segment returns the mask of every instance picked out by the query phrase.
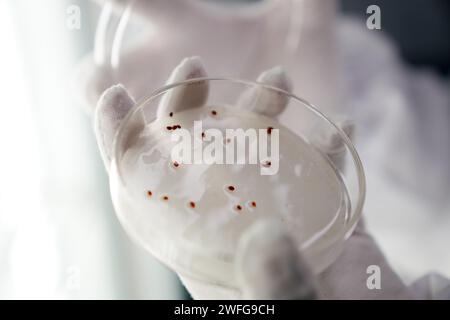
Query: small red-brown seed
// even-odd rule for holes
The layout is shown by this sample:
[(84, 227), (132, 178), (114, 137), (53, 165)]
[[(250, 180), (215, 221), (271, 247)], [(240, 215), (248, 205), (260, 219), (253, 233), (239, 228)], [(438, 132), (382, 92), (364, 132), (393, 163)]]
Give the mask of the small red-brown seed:
[(242, 206), (238, 204), (238, 205), (235, 206), (235, 210), (237, 211), (241, 211), (242, 210)]
[(215, 116), (217, 115), (217, 111), (213, 110), (212, 109), (211, 113), (214, 117)]
[(167, 126), (166, 129), (168, 130), (172, 130), (173, 129), (172, 126)]
[(176, 161), (174, 161), (173, 164), (174, 167), (179, 167), (179, 163)]
[(152, 196), (152, 193), (149, 189), (147, 192), (147, 196), (150, 197)]
[(263, 162), (262, 166), (265, 167), (270, 167), (271, 165), (271, 161), (266, 161), (264, 162)]
[(204, 137), (205, 139), (205, 133), (203, 131), (201, 135), (203, 140)]
[(165, 194), (162, 198), (162, 200), (167, 201), (169, 200), (169, 197), (166, 195)]
[(191, 208), (195, 208), (196, 206), (195, 202), (191, 201), (190, 200), (189, 205)]
[(270, 135), (272, 133), (273, 127), (268, 127), (267, 130), (267, 134)]
[(234, 191), (235, 189), (235, 187), (231, 185), (227, 187), (229, 191)]
[(171, 117), (173, 117), (173, 112), (170, 112), (169, 115)]
[(251, 206), (255, 208), (256, 206), (256, 202), (254, 201), (253, 200), (250, 204)]

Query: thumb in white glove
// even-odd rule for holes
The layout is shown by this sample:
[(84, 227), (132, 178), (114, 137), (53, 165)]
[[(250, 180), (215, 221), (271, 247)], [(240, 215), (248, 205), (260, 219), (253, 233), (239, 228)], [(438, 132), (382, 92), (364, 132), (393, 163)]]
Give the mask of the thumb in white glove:
[(236, 273), (239, 278), (239, 282), (243, 292), (243, 298), (248, 299), (261, 299), (265, 300), (276, 299), (317, 299), (316, 285), (313, 274), (299, 253), (296, 245), (283, 226), (278, 222), (274, 220), (262, 220), (250, 227), (242, 237), (239, 244), (236, 262)]

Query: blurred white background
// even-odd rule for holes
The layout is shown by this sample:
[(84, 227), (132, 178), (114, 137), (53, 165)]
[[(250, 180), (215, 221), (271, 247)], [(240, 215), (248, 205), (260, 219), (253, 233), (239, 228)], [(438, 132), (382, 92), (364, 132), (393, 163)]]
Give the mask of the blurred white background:
[[(185, 295), (175, 276), (130, 242), (116, 221), (107, 189), (107, 177), (97, 151), (89, 117), (78, 104), (73, 82), (76, 64), (84, 54), (92, 50), (94, 33), (99, 9), (88, 1), (36, 1), (30, 0), (8, 1), (1, 0), (0, 5), (0, 35), (2, 46), (0, 64), (1, 110), (3, 115), (0, 119), (0, 143), (2, 150), (0, 157), (0, 298), (179, 298)], [(69, 5), (77, 5), (81, 10), (81, 29), (70, 30), (66, 25)]]

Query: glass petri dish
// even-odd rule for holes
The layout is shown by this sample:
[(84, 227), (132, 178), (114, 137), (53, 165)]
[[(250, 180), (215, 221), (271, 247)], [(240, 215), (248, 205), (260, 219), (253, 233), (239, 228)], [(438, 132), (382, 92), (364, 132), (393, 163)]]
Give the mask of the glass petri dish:
[[(222, 292), (217, 298), (234, 296), (240, 292), (234, 269), (234, 261), (238, 242), (244, 231), (259, 219), (269, 217), (279, 219), (293, 236), (300, 252), (315, 273), (321, 272), (339, 256), (345, 241), (352, 233), (360, 217), (365, 197), (365, 181), (363, 168), (357, 153), (347, 134), (326, 116), (305, 100), (282, 90), (256, 82), (219, 78), (198, 78), (165, 86), (138, 102), (122, 122), (115, 138), (113, 156), (109, 175), (112, 198), (117, 216), (125, 230), (132, 239), (169, 267), (178, 273), (185, 284), (194, 283), (205, 288), (216, 287)], [(238, 127), (249, 128), (247, 119), (256, 119), (259, 127), (265, 128), (269, 125), (280, 129), (279, 140), (280, 149), (279, 170), (274, 175), (259, 177), (253, 173), (234, 171), (233, 164), (226, 169), (220, 164), (203, 164), (199, 174), (194, 174), (196, 164), (183, 165), (183, 169), (190, 174), (176, 176), (171, 157), (154, 157), (154, 142), (147, 143), (154, 137), (157, 108), (163, 98), (175, 90), (189, 89), (207, 83), (209, 87), (209, 95), (197, 118), (208, 117), (213, 109), (225, 118), (229, 114)], [(238, 98), (245, 90), (256, 89), (288, 99), (287, 107), (276, 121), (250, 112), (241, 113), (235, 106)], [(227, 188), (230, 184), (246, 192), (241, 197), (229, 196)], [(225, 201), (227, 206), (231, 203), (241, 203), (242, 214), (237, 212), (223, 210)], [(166, 121), (183, 121), (183, 127), (188, 126), (189, 117), (179, 118), (173, 117)], [(189, 204), (190, 197), (195, 197), (196, 209), (181, 204)], [(248, 207), (249, 200), (258, 202), (257, 211)], [(279, 196), (278, 187), (285, 190), (284, 196)], [(243, 164), (247, 168), (252, 164)], [(215, 207), (213, 202), (221, 204)]]

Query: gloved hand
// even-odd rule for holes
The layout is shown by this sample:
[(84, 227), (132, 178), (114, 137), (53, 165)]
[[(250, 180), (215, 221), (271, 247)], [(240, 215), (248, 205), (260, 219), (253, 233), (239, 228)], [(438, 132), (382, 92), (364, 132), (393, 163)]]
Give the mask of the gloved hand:
[[(360, 222), (352, 236), (347, 240), (342, 254), (331, 266), (319, 275), (314, 276), (294, 244), (288, 233), (280, 226), (270, 221), (261, 221), (250, 228), (242, 238), (238, 250), (236, 265), (242, 296), (225, 296), (218, 287), (204, 285), (203, 283), (190, 281), (180, 277), (195, 299), (228, 298), (298, 299), (320, 298), (343, 299), (407, 299), (414, 298), (413, 292), (405, 286), (389, 265), (373, 239), (369, 236)], [(124, 87), (117, 85), (105, 91), (98, 102), (95, 113), (95, 130), (99, 148), (107, 170), (111, 160), (113, 138), (122, 120), (135, 103)], [(187, 87), (174, 90), (160, 105), (156, 116), (164, 116), (169, 107), (172, 111), (196, 106), (201, 104), (208, 87), (195, 86), (195, 93)], [(283, 110), (286, 102), (276, 97), (255, 90), (244, 93), (238, 105), (266, 115), (275, 117)], [(207, 76), (200, 59), (194, 57), (183, 60), (175, 69), (169, 78), (168, 83)], [(291, 87), (289, 79), (280, 68), (275, 68), (262, 73), (257, 81), (289, 91)], [(369, 289), (367, 285), (368, 267), (374, 265), (380, 269), (381, 289)], [(329, 145), (323, 144), (324, 152), (328, 152), (327, 147), (332, 147), (332, 140)], [(350, 134), (351, 126), (342, 128)]]

